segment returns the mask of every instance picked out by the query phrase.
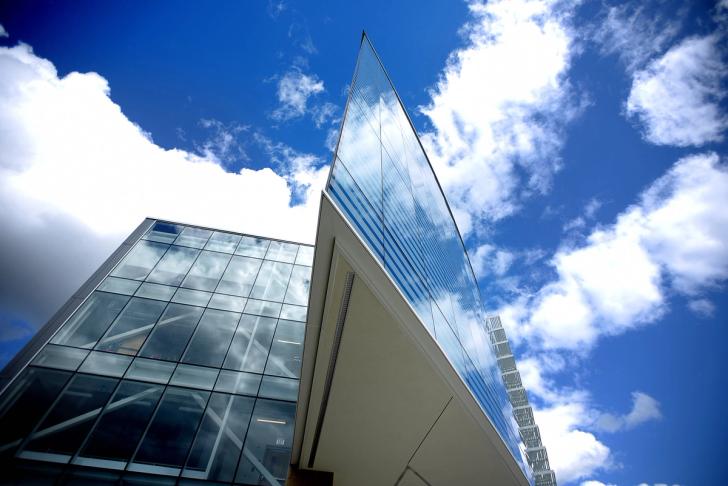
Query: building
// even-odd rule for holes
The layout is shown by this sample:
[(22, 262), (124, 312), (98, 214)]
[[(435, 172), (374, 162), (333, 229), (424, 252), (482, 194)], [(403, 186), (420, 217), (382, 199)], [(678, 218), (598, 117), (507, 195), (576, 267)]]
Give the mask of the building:
[(529, 485), (535, 480), (489, 336), (478, 287), (452, 213), (407, 114), (368, 39), (364, 35), (329, 178), (321, 200), (315, 247), (150, 219), (145, 221), (2, 372), (0, 386), (0, 454), (6, 483), (71, 484), (282, 484), (409, 485), (468, 484)]

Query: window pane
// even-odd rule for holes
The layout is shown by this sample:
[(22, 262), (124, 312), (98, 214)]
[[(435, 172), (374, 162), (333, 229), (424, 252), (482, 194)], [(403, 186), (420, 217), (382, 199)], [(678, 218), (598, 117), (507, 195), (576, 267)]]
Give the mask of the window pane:
[(236, 477), (236, 481), (248, 484), (275, 484), (274, 481), (284, 482), (287, 476), (289, 464), (295, 411), (295, 403), (282, 402), (259, 399), (256, 403)]
[(26, 449), (31, 451), (72, 455), (80, 446), (118, 383), (116, 379), (79, 374), (74, 377), (69, 385), (38, 428), (32, 435), (29, 443)]
[(241, 238), (241, 236), (233, 234), (221, 232), (214, 232), (204, 249), (221, 252), (230, 253), (234, 253), (237, 246)]
[(240, 255), (254, 257), (262, 259), (265, 255), (269, 245), (270, 241), (265, 239), (247, 236), (243, 236), (236, 251), (236, 255)]
[(281, 304), (279, 303), (263, 301), (259, 300), (249, 299), (246, 305), (245, 309), (245, 313), (258, 315), (270, 317), (278, 317), (281, 310)]
[(265, 258), (268, 260), (273, 260), (283, 262), (292, 263), (295, 261), (298, 250), (298, 245), (290, 243), (275, 241), (271, 241), (268, 251)]
[(308, 300), (310, 284), (311, 271), (311, 267), (300, 266), (296, 265), (293, 269), (287, 290), (284, 302), (286, 303), (300, 305), (304, 306), (308, 304)]
[(177, 237), (184, 227), (179, 225), (161, 222), (156, 222), (144, 237), (146, 239), (159, 242), (168, 243), (172, 243)]
[(162, 393), (164, 386), (127, 381), (122, 381), (81, 453), (82, 456), (113, 460), (128, 461), (141, 437)]
[(251, 289), (259, 270), (262, 260), (247, 257), (235, 256), (230, 262), (217, 288), (217, 292), (247, 297)]
[(243, 371), (262, 373), (264, 368), (277, 320), (273, 318), (243, 314), (224, 363), (225, 368)]
[(199, 306), (205, 307), (211, 298), (212, 294), (209, 292), (179, 288), (173, 297), (172, 302)]
[(226, 353), (236, 327), (240, 314), (210, 309), (207, 309), (204, 314), (185, 354), (183, 361), (189, 363), (215, 367), (220, 367)]
[(49, 344), (45, 347), (32, 362), (34, 365), (75, 371), (88, 354), (88, 351)]
[(166, 391), (152, 422), (135, 457), (134, 462), (148, 463), (158, 465), (178, 467), (182, 466), (209, 397), (209, 392), (170, 387)]
[(216, 369), (191, 365), (179, 364), (176, 369), (171, 379), (170, 384), (211, 390), (218, 376), (218, 370)]
[(246, 300), (245, 298), (221, 294), (214, 294), (207, 307), (235, 312), (242, 312), (245, 306)]
[(313, 264), (314, 251), (314, 247), (301, 245), (299, 248), (295, 263), (298, 265), (312, 266)]
[(175, 286), (179, 285), (192, 265), (200, 250), (176, 246), (171, 246), (159, 263), (149, 276), (148, 281)]
[(189, 456), (183, 475), (185, 477), (222, 481), (232, 481), (233, 477), (247, 430), (255, 399), (214, 393), (209, 402)]
[(167, 362), (140, 358), (136, 358), (126, 373), (125, 377), (129, 379), (134, 379), (164, 384), (168, 383), (176, 364)]
[(274, 262), (265, 260), (263, 263), (250, 295), (251, 298), (259, 299), (278, 302), (282, 302), (284, 297), (293, 266), (287, 263)]
[(133, 295), (141, 283), (138, 281), (119, 278), (109, 276), (99, 285), (98, 290), (103, 291), (128, 295)]
[(79, 370), (81, 372), (93, 373), (107, 376), (122, 377), (133, 358), (126, 356), (100, 352), (96, 351), (92, 351)]
[(250, 373), (222, 370), (221, 371), (214, 389), (216, 391), (256, 396), (261, 382), (261, 375)]
[(203, 308), (177, 304), (170, 304), (167, 308), (150, 335), (141, 351), (140, 356), (174, 361), (178, 360), (185, 348), (203, 312)]
[(101, 292), (94, 292), (65, 324), (59, 333), (52, 339), (52, 343), (88, 348), (93, 347), (130, 298), (120, 295)]
[(292, 401), (297, 401), (299, 384), (299, 380), (287, 378), (271, 376), (264, 376), (261, 385), (259, 395), (261, 397)]
[(231, 257), (229, 255), (207, 251), (203, 251), (190, 270), (190, 271), (181, 286), (199, 290), (214, 291)]
[(307, 313), (307, 307), (292, 305), (284, 304), (281, 311), (280, 318), (282, 319), (299, 321), (304, 322), (306, 321)]
[(138, 280), (143, 280), (162, 257), (169, 246), (165, 244), (142, 240), (140, 240), (117, 266), (111, 274), (113, 276)]
[(0, 458), (9, 457), (20, 444), (22, 439), (29, 433), (37, 422), (48, 409), (56, 398), (71, 375), (70, 372), (39, 368), (29, 367), (22, 373), (6, 392), (0, 402)]
[(213, 231), (190, 227), (186, 227), (175, 241), (175, 244), (178, 245), (196, 248), (203, 248)]
[(136, 293), (136, 296), (165, 301), (169, 301), (177, 289), (178, 288), (164, 285), (145, 282), (141, 286)]
[(300, 374), (301, 360), (303, 348), (303, 343), (305, 327), (305, 323), (280, 320), (276, 329), (275, 335), (269, 358), (266, 366), (265, 373), (293, 378), (298, 378)]
[(120, 314), (96, 347), (97, 350), (113, 352), (130, 355), (135, 355), (154, 326), (157, 320), (166, 306), (165, 302), (134, 297)]

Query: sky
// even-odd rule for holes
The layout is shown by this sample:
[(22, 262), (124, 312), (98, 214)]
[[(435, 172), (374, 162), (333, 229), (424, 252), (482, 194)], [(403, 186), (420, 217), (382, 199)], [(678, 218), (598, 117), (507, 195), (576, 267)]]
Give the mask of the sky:
[(728, 422), (719, 405), (728, 401), (725, 384), (728, 301), (728, 166), (725, 136), (728, 125), (728, 1), (550, 1), (546, 0), (355, 2), (108, 2), (27, 0), (0, 4), (0, 302), (0, 365), (4, 364), (146, 216), (313, 243), (319, 202), (344, 108), (362, 30), (366, 30), (383, 61), (420, 136), (461, 230), (489, 313), (499, 313), (509, 335), (560, 485), (714, 485), (728, 476), (725, 454)]

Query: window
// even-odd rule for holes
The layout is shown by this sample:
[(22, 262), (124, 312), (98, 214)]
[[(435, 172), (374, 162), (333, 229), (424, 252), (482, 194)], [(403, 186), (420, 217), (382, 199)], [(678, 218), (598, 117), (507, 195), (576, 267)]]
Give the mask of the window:
[(79, 370), (81, 372), (93, 373), (103, 375), (117, 377), (123, 376), (133, 358), (121, 355), (92, 351)]
[(165, 243), (172, 243), (182, 231), (184, 227), (182, 226), (169, 223), (160, 222), (156, 222), (144, 237), (145, 239)]
[(96, 350), (108, 351), (122, 354), (135, 355), (143, 344), (146, 337), (152, 329), (166, 306), (165, 302), (134, 297), (120, 314), (104, 336), (96, 346)]
[(247, 297), (249, 294), (260, 268), (262, 261), (254, 258), (235, 256), (230, 262), (217, 288), (217, 292), (225, 294), (230, 294), (238, 296)]
[(271, 376), (264, 376), (261, 384), (259, 396), (262, 397), (296, 402), (299, 388), (299, 380), (287, 378)]
[(149, 273), (168, 249), (170, 245), (144, 240), (140, 240), (117, 266), (111, 274), (113, 276), (137, 280), (142, 280), (146, 278)]
[(196, 248), (203, 248), (207, 242), (213, 231), (192, 227), (186, 227), (174, 242), (178, 245)]
[(228, 348), (240, 315), (236, 313), (207, 309), (202, 318), (183, 358), (184, 362), (206, 366), (220, 367)]
[(225, 368), (259, 373), (263, 372), (273, 336), (276, 323), (276, 319), (272, 318), (243, 314), (224, 363)]
[(175, 286), (179, 285), (192, 265), (199, 252), (199, 250), (177, 246), (171, 246), (159, 263), (149, 276), (148, 280), (152, 282)]
[(263, 263), (250, 295), (251, 298), (279, 302), (283, 302), (286, 290), (293, 265), (287, 263), (275, 262), (266, 260)]
[(43, 349), (33, 361), (32, 365), (63, 369), (75, 371), (90, 352), (78, 349), (48, 344)]
[(295, 265), (293, 269), (288, 287), (286, 293), (284, 302), (288, 304), (294, 304), (304, 306), (308, 305), (308, 300), (310, 284), (311, 268), (303, 266)]
[(182, 284), (182, 286), (193, 289), (209, 291), (214, 291), (231, 257), (229, 255), (207, 251), (203, 251), (194, 264)]
[(243, 236), (236, 250), (235, 254), (238, 255), (248, 256), (262, 259), (265, 255), (269, 245), (270, 241), (265, 239), (258, 238), (247, 236)]
[(127, 295), (133, 295), (141, 283), (138, 281), (119, 278), (109, 276), (99, 285), (98, 290)]
[(265, 256), (266, 260), (273, 260), (283, 262), (292, 263), (295, 261), (298, 250), (298, 245), (292, 243), (288, 243), (276, 241), (271, 241), (269, 248)]
[(129, 297), (121, 295), (101, 292), (94, 292), (64, 325), (58, 334), (52, 339), (51, 343), (87, 348), (92, 348), (104, 333), (123, 307), (129, 301)]
[(228, 253), (234, 253), (242, 236), (221, 232), (214, 232), (204, 249), (209, 250)]
[(311, 266), (313, 265), (314, 251), (314, 247), (301, 245), (299, 248), (295, 263), (298, 265)]
[(298, 378), (300, 374), (302, 352), (305, 327), (305, 323), (280, 320), (276, 329), (275, 335), (269, 358), (264, 373), (292, 378)]
[(179, 360), (203, 312), (203, 308), (177, 304), (170, 304), (158, 322), (141, 351), (140, 356), (175, 361)]

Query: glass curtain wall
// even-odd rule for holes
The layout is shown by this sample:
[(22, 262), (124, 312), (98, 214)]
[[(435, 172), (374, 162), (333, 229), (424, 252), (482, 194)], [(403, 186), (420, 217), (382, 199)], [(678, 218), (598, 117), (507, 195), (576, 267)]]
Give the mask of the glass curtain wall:
[(495, 359), (490, 348), (479, 292), (463, 243), (431, 166), (406, 113), (369, 40), (363, 37), (334, 161), (326, 190), (415, 310), (423, 323), (436, 340), (495, 427), (528, 477), (530, 473), (526, 465), (524, 451)]
[(120, 475), (140, 473), (241, 484), (283, 484), (287, 477), (299, 380), (313, 253), (313, 247), (157, 221), (134, 246), (25, 368), (0, 398), (0, 461), (19, 459), (69, 464), (69, 471), (84, 465), (120, 471)]

